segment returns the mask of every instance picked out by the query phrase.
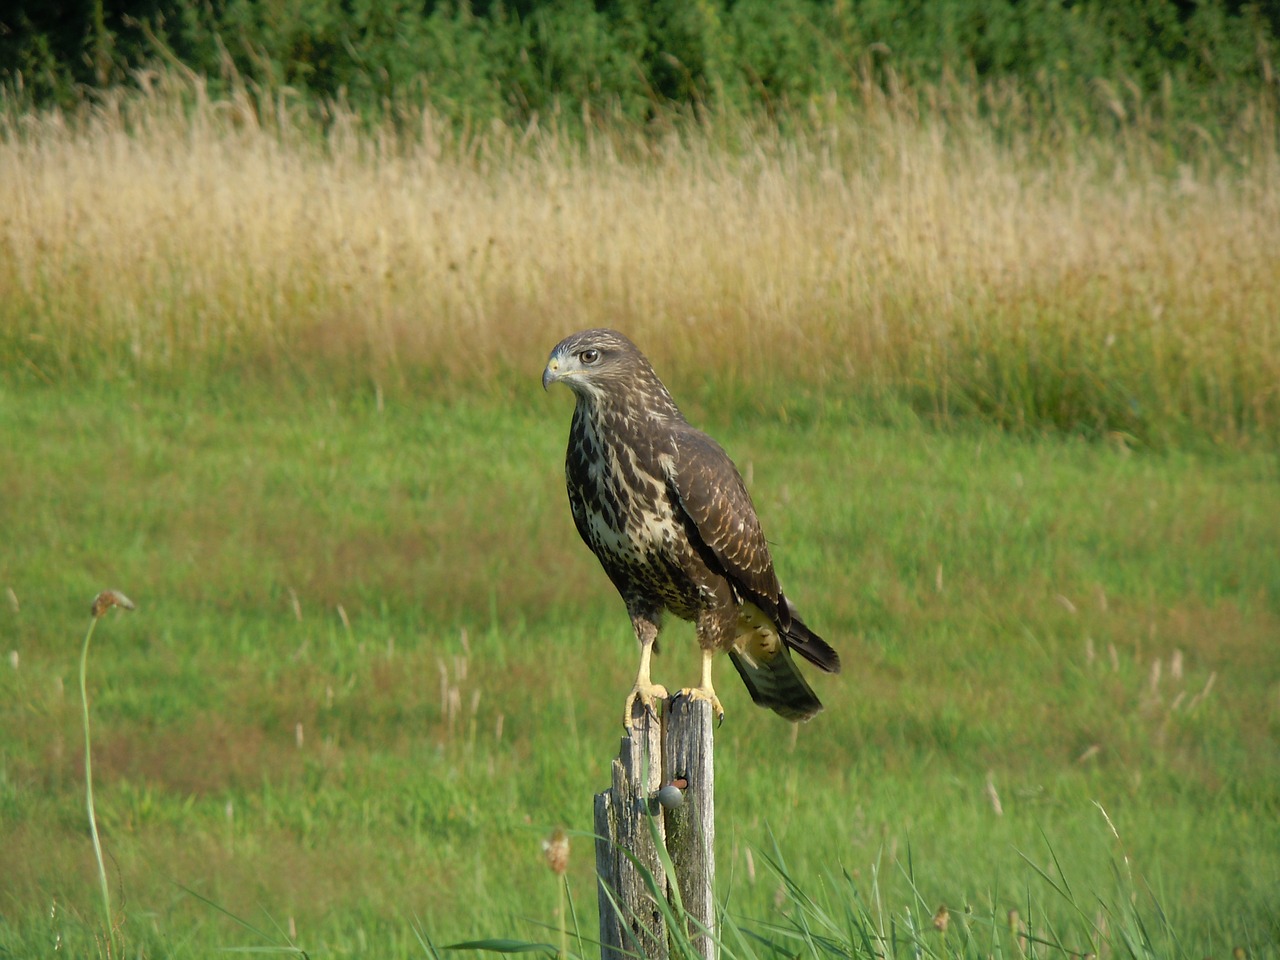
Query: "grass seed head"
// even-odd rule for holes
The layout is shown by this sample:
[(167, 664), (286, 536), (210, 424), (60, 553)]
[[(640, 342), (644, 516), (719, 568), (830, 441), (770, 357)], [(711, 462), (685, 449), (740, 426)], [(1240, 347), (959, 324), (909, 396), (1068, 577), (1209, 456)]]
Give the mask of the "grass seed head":
[(563, 828), (557, 827), (550, 835), (542, 841), (543, 852), (548, 866), (557, 876), (563, 876), (568, 868), (570, 849), (569, 837)]
[(946, 933), (949, 925), (949, 911), (946, 905), (944, 904), (939, 906), (932, 918), (932, 922), (935, 929), (944, 934)]
[(118, 590), (108, 589), (100, 592), (95, 599), (92, 606), (92, 616), (96, 619), (100, 619), (109, 610), (113, 607), (118, 607), (127, 611), (132, 611), (136, 609), (136, 605), (126, 596)]

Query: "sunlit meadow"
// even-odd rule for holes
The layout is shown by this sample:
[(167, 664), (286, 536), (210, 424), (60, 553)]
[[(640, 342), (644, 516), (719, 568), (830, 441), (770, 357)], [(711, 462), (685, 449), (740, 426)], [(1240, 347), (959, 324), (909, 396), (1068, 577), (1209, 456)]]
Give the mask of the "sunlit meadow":
[(1136, 125), (1111, 141), (1088, 140), (1020, 116), (1016, 104), (958, 89), (926, 111), (919, 98), (870, 99), (857, 110), (817, 103), (795, 133), (690, 126), (569, 138), (551, 130), (452, 130), (425, 116), (405, 120), (406, 130), (364, 130), (340, 112), (322, 126), (284, 102), (216, 101), (160, 81), (150, 98), (111, 98), (78, 118), (3, 115), (0, 132), (0, 350), (13, 371), (55, 383), (70, 375), (187, 377), (224, 369), (322, 372), (389, 387), (426, 381), (474, 391), (506, 371), (523, 374), (566, 331), (603, 322), (629, 330), (665, 367), (747, 393), (893, 392), (919, 411), (946, 418), (974, 413), (1008, 427), (1118, 433), (1155, 443), (1194, 436), (1229, 444), (1276, 433), (1280, 416), (1280, 170), (1267, 103), (1232, 136), (1176, 163)]

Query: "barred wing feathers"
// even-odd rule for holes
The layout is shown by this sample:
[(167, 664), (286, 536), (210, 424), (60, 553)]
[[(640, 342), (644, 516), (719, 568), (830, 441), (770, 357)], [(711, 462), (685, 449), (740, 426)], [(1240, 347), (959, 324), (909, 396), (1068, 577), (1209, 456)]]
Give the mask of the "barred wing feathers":
[[(774, 624), (785, 643), (824, 671), (838, 672), (840, 663), (837, 652), (801, 622), (779, 585), (768, 547), (752, 501), (739, 472), (727, 454), (713, 438), (683, 423), (674, 434), (675, 455), (665, 468), (668, 488), (681, 510), (689, 538), (707, 566), (725, 576), (743, 601), (754, 605)], [(782, 648), (783, 658), (796, 679), (813, 696)], [(734, 655), (734, 663), (743, 674), (742, 658)], [(756, 696), (751, 679), (744, 672), (743, 679)]]

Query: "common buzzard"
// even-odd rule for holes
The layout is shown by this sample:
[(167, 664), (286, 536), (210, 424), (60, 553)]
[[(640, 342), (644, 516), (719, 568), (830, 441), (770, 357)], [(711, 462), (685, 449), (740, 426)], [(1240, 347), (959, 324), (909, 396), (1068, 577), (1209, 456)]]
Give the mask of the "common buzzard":
[(711, 683), (714, 652), (726, 650), (755, 702), (792, 721), (807, 720), (823, 707), (791, 658), (791, 649), (824, 671), (839, 671), (839, 655), (801, 621), (777, 581), (767, 544), (742, 477), (719, 443), (689, 424), (643, 354), (622, 333), (594, 328), (567, 337), (553, 349), (543, 374), (543, 387), (563, 381), (577, 397), (566, 458), (567, 491), (576, 527), (623, 598), (641, 649), (638, 675), (624, 706), (624, 725), (630, 728), (636, 699), (651, 711), (667, 690), (651, 681), (650, 658), (666, 611), (694, 623), (703, 655), (700, 685), (682, 690), (680, 694), (708, 701), (721, 719), (724, 713)]

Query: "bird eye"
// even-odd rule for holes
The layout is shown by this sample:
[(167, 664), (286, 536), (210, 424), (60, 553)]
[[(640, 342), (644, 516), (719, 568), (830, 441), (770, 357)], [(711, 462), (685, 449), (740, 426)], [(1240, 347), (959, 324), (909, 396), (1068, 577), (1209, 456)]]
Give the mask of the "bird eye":
[(579, 354), (579, 358), (582, 363), (586, 365), (590, 365), (596, 363), (600, 357), (600, 352), (595, 349), (588, 349), (583, 351)]

